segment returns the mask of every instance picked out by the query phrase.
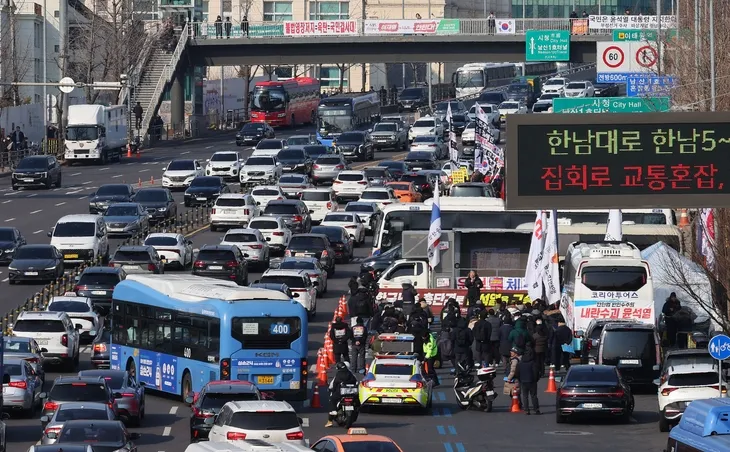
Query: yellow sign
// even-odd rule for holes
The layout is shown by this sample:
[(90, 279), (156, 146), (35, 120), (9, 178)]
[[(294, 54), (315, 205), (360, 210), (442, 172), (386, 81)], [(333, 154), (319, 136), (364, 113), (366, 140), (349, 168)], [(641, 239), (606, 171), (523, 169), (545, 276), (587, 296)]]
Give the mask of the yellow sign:
[(452, 183), (457, 184), (466, 182), (468, 177), (466, 168), (461, 168), (451, 172)]
[(274, 384), (274, 376), (258, 376), (257, 379), (258, 384)]
[(78, 258), (78, 254), (65, 254), (64, 257), (64, 259), (76, 259)]

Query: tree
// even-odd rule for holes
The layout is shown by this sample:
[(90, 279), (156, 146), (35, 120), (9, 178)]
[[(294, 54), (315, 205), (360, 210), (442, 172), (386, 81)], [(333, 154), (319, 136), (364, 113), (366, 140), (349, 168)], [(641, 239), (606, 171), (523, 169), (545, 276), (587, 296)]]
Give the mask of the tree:
[[(14, 3), (10, 2), (0, 8), (0, 21), (3, 25), (0, 29), (0, 64), (3, 82), (16, 83), (24, 81), (30, 70), (33, 59), (31, 54), (33, 43), (32, 41), (23, 42), (18, 36), (17, 14), (17, 7)], [(27, 103), (27, 99), (21, 98), (21, 88), (17, 86), (4, 86), (0, 98), (0, 108), (19, 105)]]

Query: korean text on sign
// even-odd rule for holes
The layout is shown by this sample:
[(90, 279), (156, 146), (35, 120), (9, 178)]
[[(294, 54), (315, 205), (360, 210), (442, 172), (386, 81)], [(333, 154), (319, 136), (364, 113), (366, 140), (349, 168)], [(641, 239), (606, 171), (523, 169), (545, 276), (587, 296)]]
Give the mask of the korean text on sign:
[[(619, 16), (613, 15), (589, 15), (589, 29), (594, 30), (633, 29), (658, 29), (657, 17), (654, 15), (641, 16), (637, 15), (623, 15)], [(663, 15), (661, 18), (661, 29), (667, 29), (676, 28), (676, 16), (670, 15)]]
[(624, 319), (647, 320), (653, 319), (653, 308), (614, 308), (586, 307), (580, 309), (580, 317), (583, 319)]
[(357, 35), (357, 22), (352, 20), (341, 20), (339, 21), (290, 21), (284, 22), (284, 34), (288, 36), (306, 36), (329, 35)]

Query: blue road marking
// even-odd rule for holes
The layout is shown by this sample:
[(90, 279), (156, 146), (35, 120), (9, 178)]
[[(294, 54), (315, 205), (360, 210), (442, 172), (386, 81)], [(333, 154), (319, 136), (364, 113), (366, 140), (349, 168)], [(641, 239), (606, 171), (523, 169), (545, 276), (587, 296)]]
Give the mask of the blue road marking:
[(439, 425), (438, 427), (437, 425), (437, 430), (440, 435), (445, 435), (446, 433), (444, 426)]
[(454, 452), (454, 449), (450, 443), (444, 443), (445, 448), (445, 452)]
[(440, 401), (444, 401), (446, 400), (445, 393), (441, 392), (437, 392), (438, 398)]
[(464, 445), (461, 443), (457, 443), (455, 444), (456, 448), (456, 451), (459, 452), (466, 452)]
[(456, 428), (453, 426), (448, 426), (449, 433), (452, 435), (457, 435)]
[(433, 408), (432, 411), (432, 416), (435, 417), (440, 417), (440, 412), (439, 408)]
[(448, 408), (442, 408), (442, 415), (445, 417), (451, 417), (451, 410)]

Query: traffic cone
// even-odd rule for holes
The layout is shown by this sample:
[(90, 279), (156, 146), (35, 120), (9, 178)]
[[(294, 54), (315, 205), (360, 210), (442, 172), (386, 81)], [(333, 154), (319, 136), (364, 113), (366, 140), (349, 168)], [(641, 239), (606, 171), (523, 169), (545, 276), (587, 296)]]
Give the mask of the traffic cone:
[(685, 209), (680, 209), (680, 214), (679, 227), (685, 227), (690, 225), (689, 217), (688, 213), (688, 209), (684, 208)]
[(326, 350), (328, 361), (328, 367), (336, 362), (334, 352), (333, 344), (331, 340), (326, 345)]
[(510, 412), (513, 413), (517, 413), (521, 412), (519, 401), (519, 397), (517, 387), (514, 387), (512, 391), (512, 402)]
[(557, 391), (555, 377), (554, 369), (554, 365), (551, 365), (550, 367), (548, 383), (547, 388), (545, 392), (548, 393), (556, 393)]
[(327, 374), (326, 355), (324, 350), (320, 349), (320, 359), (318, 359), (317, 374), (317, 384), (321, 386), (327, 386)]
[(341, 307), (341, 311), (343, 315), (347, 315), (348, 314), (347, 303), (346, 299), (344, 295), (340, 296), (339, 305)]
[(132, 145), (128, 144), (127, 149), (127, 158), (131, 158), (132, 157), (132, 153), (131, 146)]
[(312, 408), (318, 409), (322, 407), (320, 402), (319, 385), (314, 385), (312, 397), (310, 405), (311, 409)]

